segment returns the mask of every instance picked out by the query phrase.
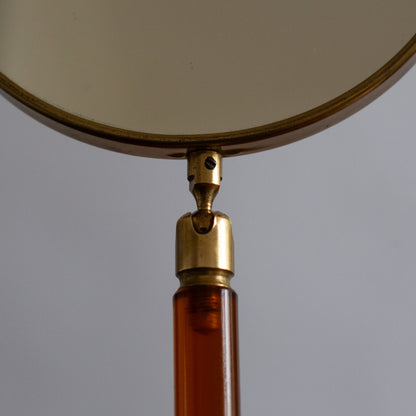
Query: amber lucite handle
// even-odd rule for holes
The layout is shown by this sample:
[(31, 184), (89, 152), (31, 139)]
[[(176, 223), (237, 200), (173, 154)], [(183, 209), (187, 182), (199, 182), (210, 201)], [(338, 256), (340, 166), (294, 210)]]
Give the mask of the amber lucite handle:
[(180, 288), (174, 296), (174, 344), (175, 366), (175, 416), (240, 416), (239, 391), (238, 344), (237, 311), (237, 294), (228, 287), (197, 285)]

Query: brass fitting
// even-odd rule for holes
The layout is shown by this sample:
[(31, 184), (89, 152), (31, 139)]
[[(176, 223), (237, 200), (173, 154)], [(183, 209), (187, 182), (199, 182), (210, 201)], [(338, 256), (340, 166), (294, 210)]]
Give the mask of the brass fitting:
[(217, 152), (209, 150), (201, 151), (191, 152), (188, 156), (188, 171), (189, 189), (196, 199), (198, 210), (202, 210), (211, 211), (213, 202), (219, 190), (222, 177), (222, 156)]
[(231, 221), (227, 216), (219, 212), (213, 212), (213, 224), (210, 230), (204, 234), (197, 231), (194, 225), (192, 214), (188, 213), (181, 217), (177, 222), (176, 235), (176, 274), (181, 282), (181, 286), (198, 285), (212, 285), (229, 287), (229, 282), (234, 273), (234, 248)]
[(187, 213), (178, 220), (176, 231), (176, 274), (181, 282), (181, 286), (200, 285), (212, 285), (229, 287), (229, 282), (234, 273), (234, 250), (231, 221), (227, 216), (219, 212), (212, 212), (212, 204), (220, 186), (222, 171), (222, 158), (219, 153), (211, 150), (191, 152), (188, 157), (188, 176), (190, 191), (195, 197), (198, 209), (194, 214)]

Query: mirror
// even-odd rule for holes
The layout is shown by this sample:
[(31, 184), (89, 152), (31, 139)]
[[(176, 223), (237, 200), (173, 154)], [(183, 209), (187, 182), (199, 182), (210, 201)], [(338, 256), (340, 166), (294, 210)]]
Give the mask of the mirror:
[(153, 1), (112, 1), (2, 0), (0, 4), (0, 58), (1, 86), (13, 96), (35, 110), (70, 128), (89, 134), (77, 137), (103, 147), (113, 146), (113, 150), (152, 156), (184, 156), (185, 147), (212, 144), (223, 148), (225, 155), (251, 152), (281, 145), (305, 137), (331, 125), (360, 108), (383, 91), (413, 63), (416, 46), (415, 30), (416, 4), (413, 0), (331, 2), (327, 0), (310, 2), (290, 1), (220, 1), (202, 2), (157, 0)]

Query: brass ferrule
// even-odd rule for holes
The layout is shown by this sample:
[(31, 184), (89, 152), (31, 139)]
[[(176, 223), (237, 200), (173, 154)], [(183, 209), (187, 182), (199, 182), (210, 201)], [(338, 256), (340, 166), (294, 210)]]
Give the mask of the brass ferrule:
[(208, 231), (202, 233), (197, 230), (191, 213), (186, 214), (178, 220), (176, 230), (176, 274), (181, 282), (181, 286), (204, 285), (212, 285), (230, 287), (229, 281), (234, 274), (234, 249), (231, 220), (225, 215), (219, 212), (212, 212), (212, 225)]

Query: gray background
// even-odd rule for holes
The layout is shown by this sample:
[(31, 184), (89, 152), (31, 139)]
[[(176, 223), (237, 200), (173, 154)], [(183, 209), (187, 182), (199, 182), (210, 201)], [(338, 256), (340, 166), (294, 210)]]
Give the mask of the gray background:
[[(232, 217), (236, 244), (237, 273), (232, 282), (240, 301), (241, 397), (243, 415), (389, 415), (413, 416), (416, 412), (416, 346), (415, 165), (416, 69), (366, 109), (328, 131), (289, 146), (264, 153), (225, 160), (223, 186), (214, 206)], [(145, 159), (109, 152), (74, 141), (43, 126), (0, 99), (0, 412), (6, 416), (65, 416), (164, 415), (173, 414), (171, 298), (179, 283), (174, 276), (174, 229), (177, 218), (195, 206), (187, 187), (185, 162)]]

